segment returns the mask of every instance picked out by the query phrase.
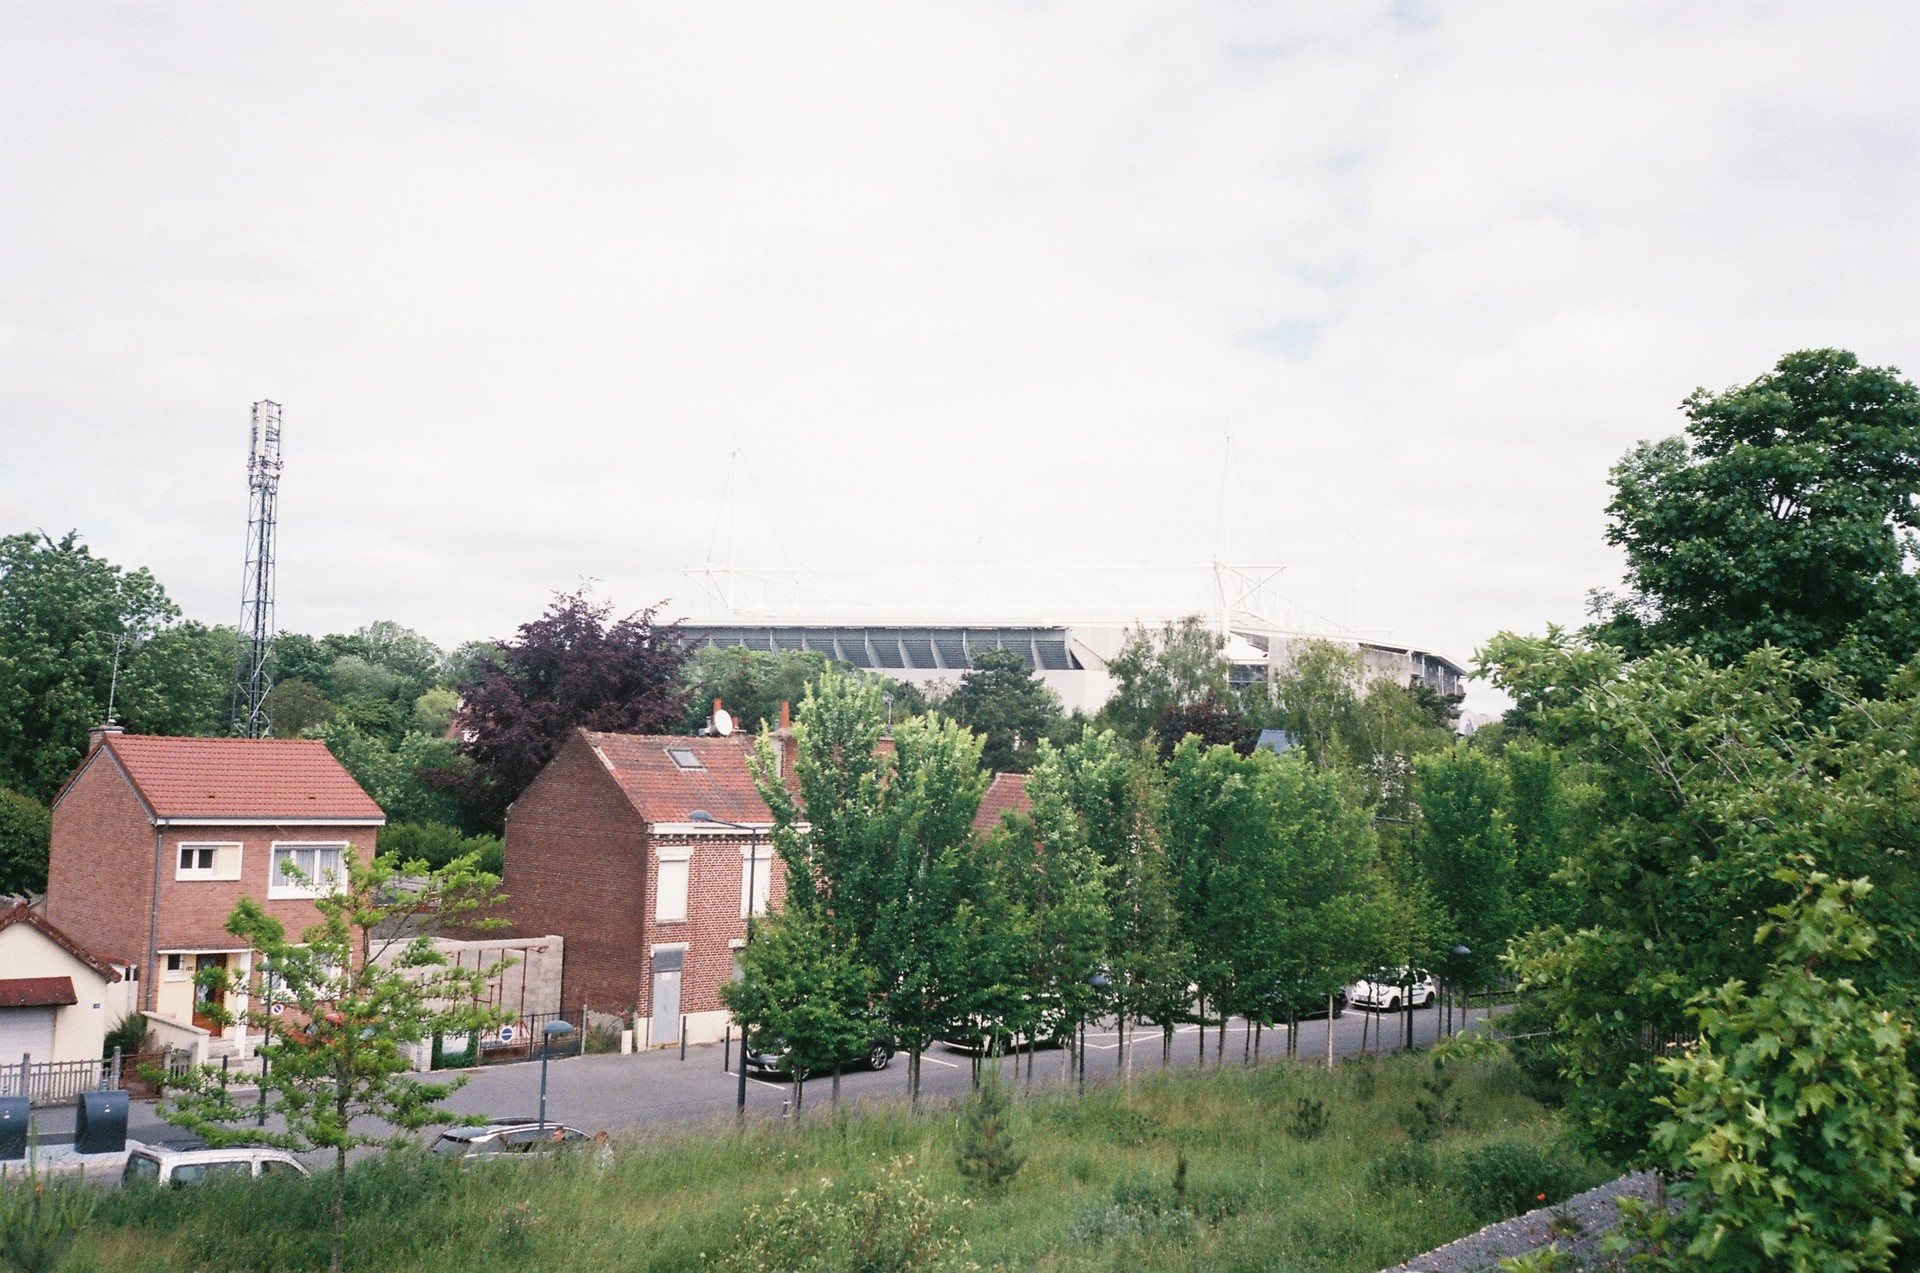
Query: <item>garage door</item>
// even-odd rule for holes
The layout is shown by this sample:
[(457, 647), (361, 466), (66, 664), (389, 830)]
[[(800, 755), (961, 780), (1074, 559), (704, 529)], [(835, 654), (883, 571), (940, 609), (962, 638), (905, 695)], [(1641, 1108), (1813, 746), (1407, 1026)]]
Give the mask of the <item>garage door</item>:
[(36, 1060), (52, 1060), (56, 1007), (36, 1008), (0, 1008), (0, 1064), (10, 1063), (17, 1066), (22, 1055), (29, 1054)]

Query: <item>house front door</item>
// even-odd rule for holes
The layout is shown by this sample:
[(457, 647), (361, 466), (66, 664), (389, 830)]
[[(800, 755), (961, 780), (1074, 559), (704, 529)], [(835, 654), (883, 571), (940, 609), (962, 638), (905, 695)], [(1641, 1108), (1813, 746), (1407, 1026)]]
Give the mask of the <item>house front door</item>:
[(210, 969), (225, 972), (227, 958), (226, 954), (200, 954), (195, 957), (195, 978), (192, 1017), (192, 1024), (217, 1034), (221, 1031), (209, 1014), (209, 1009), (222, 1007), (226, 1000), (225, 986), (209, 986), (200, 979), (200, 975)]

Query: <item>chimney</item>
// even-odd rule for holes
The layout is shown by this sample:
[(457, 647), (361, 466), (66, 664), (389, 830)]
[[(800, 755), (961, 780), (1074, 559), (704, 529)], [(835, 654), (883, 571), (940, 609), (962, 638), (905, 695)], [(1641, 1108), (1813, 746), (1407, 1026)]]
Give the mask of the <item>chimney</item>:
[(91, 728), (89, 734), (88, 754), (90, 755), (99, 748), (107, 736), (112, 735), (116, 736), (125, 734), (123, 727), (110, 723), (105, 724)]

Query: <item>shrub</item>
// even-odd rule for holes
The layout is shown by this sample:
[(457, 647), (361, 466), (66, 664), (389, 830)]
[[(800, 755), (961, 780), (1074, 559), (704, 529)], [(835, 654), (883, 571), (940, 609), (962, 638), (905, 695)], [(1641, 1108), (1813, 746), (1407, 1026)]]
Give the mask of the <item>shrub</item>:
[(1366, 1169), (1366, 1183), (1371, 1192), (1382, 1193), (1409, 1188), (1424, 1190), (1436, 1185), (1440, 1174), (1438, 1158), (1430, 1144), (1415, 1141), (1394, 1144), (1374, 1159)]
[(68, 1246), (91, 1219), (96, 1203), (96, 1194), (77, 1179), (48, 1180), (31, 1173), (25, 1177), (0, 1180), (0, 1260), (18, 1273), (49, 1273), (58, 1265)]
[(1409, 1137), (1416, 1142), (1431, 1143), (1439, 1140), (1460, 1117), (1463, 1107), (1462, 1099), (1450, 1094), (1455, 1079), (1444, 1056), (1434, 1055), (1429, 1072), (1422, 1080), (1420, 1093), (1410, 1108), (1400, 1112), (1399, 1119)]
[(981, 1082), (968, 1097), (962, 1115), (956, 1153), (956, 1166), (962, 1176), (991, 1192), (998, 1192), (1018, 1174), (1026, 1159), (1017, 1151), (1009, 1131), (1010, 1104), (997, 1066), (985, 1071)]
[(1289, 1131), (1295, 1138), (1309, 1141), (1317, 1139), (1326, 1131), (1329, 1120), (1324, 1103), (1314, 1098), (1304, 1097), (1294, 1103)]
[(140, 1052), (148, 1033), (148, 1021), (141, 1012), (133, 1012), (125, 1016), (106, 1033), (103, 1043), (103, 1057), (111, 1057), (117, 1049), (125, 1056)]
[(1579, 1163), (1563, 1152), (1551, 1152), (1529, 1142), (1507, 1139), (1495, 1141), (1460, 1157), (1450, 1174), (1450, 1182), (1478, 1221), (1489, 1222), (1504, 1219), (1566, 1198), (1579, 1178)]
[(834, 1189), (830, 1183), (808, 1196), (796, 1190), (771, 1210), (751, 1206), (736, 1245), (722, 1256), (716, 1267), (740, 1273), (762, 1273), (774, 1269), (806, 1273), (899, 1273), (950, 1267), (968, 1248), (950, 1214), (970, 1204), (928, 1197), (920, 1179), (908, 1176), (911, 1158), (894, 1159), (873, 1183), (857, 1189)]

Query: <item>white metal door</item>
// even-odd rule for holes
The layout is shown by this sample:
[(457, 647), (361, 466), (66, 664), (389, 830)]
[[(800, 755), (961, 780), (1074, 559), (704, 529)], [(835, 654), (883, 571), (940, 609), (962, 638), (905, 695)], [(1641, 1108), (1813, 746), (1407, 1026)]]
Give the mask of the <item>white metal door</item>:
[(685, 956), (685, 946), (657, 947), (652, 952), (653, 975), (652, 996), (652, 1016), (649, 1040), (654, 1045), (678, 1043), (680, 1036), (680, 988)]

